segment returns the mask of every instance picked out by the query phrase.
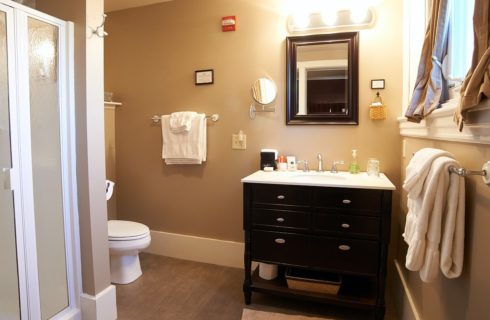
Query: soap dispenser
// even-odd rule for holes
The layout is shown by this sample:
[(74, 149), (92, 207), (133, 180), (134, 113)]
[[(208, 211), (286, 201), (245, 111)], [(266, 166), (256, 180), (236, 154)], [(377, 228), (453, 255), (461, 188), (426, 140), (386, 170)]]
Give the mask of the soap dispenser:
[(360, 167), (357, 160), (357, 151), (358, 150), (354, 149), (352, 151), (352, 158), (351, 162), (349, 166), (349, 172), (352, 174), (356, 174), (360, 172)]

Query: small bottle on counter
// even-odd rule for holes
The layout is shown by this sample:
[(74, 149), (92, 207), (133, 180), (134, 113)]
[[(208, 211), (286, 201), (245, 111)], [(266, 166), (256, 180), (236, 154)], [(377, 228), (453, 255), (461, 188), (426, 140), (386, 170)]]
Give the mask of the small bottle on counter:
[(287, 171), (287, 164), (286, 157), (283, 155), (282, 155), (278, 157), (278, 170), (281, 171)]
[(351, 162), (349, 166), (349, 172), (352, 174), (356, 174), (360, 172), (360, 167), (357, 160), (357, 151), (358, 150), (354, 149), (352, 151), (352, 158)]

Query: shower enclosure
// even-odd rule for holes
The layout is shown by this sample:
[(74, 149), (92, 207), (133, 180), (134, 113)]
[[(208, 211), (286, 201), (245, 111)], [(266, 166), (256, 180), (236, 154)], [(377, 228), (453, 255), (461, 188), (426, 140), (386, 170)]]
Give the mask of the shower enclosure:
[(52, 17), (7, 0), (0, 0), (0, 260), (0, 319), (72, 319), (79, 318), (80, 271), (76, 193), (73, 93), (72, 52), (72, 24)]

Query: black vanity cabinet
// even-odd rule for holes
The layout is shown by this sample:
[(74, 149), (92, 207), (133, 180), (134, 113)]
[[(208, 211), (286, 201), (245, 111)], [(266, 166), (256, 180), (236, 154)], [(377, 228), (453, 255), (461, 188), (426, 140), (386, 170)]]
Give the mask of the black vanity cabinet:
[[(390, 227), (392, 190), (379, 189), (365, 189), (258, 183), (243, 183), (243, 189), (245, 244), (245, 278), (243, 287), (246, 304), (250, 304), (253, 291), (303, 299), (319, 302), (367, 309), (371, 309), (376, 319), (383, 319), (385, 309), (384, 294)], [(284, 274), (286, 267), (291, 267), (339, 274), (343, 279), (338, 293), (334, 295), (289, 289)], [(274, 264), (278, 265), (278, 277), (273, 280), (265, 280), (259, 277), (258, 268), (252, 273), (252, 261)]]

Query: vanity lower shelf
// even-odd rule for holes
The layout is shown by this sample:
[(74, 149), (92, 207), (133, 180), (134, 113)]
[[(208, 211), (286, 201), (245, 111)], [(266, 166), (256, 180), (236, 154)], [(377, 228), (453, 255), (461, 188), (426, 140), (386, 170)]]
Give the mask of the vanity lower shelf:
[(270, 280), (266, 280), (259, 277), (258, 267), (252, 274), (252, 283), (250, 287), (252, 291), (277, 295), (287, 297), (296, 298), (323, 303), (347, 306), (351, 306), (371, 308), (376, 305), (376, 279), (368, 277), (344, 276), (339, 292), (335, 295), (331, 294), (320, 293), (309, 291), (297, 290), (289, 288), (284, 274), (286, 269), (280, 265), (277, 278)]

